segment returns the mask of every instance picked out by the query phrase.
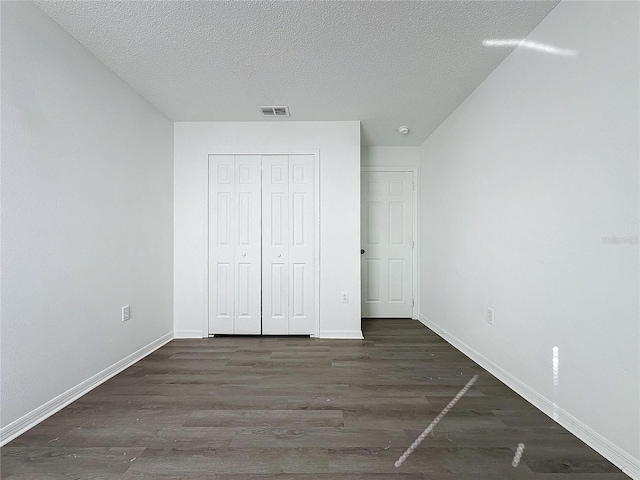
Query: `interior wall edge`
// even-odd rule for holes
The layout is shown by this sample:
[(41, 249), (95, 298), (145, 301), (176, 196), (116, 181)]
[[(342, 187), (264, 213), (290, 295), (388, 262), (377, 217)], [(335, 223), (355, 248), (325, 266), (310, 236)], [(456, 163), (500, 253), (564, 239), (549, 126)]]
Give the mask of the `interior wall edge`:
[(173, 332), (168, 332), (150, 343), (80, 383), (54, 398), (46, 402), (20, 418), (0, 429), (0, 446), (4, 445), (48, 418), (92, 390), (169, 342), (174, 338)]
[(549, 417), (553, 418), (559, 424), (619, 468), (634, 480), (640, 480), (640, 460), (636, 459), (585, 424), (555, 404), (550, 400), (522, 381), (456, 337), (445, 330), (441, 326), (424, 315), (420, 314), (419, 321), (455, 348), (493, 375), (511, 389)]

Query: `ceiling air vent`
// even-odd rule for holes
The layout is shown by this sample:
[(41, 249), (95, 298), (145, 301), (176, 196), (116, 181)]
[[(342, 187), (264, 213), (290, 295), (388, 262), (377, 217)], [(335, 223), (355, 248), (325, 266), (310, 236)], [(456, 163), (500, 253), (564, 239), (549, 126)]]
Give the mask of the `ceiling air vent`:
[(263, 116), (272, 117), (289, 117), (289, 110), (287, 106), (260, 106), (258, 107)]

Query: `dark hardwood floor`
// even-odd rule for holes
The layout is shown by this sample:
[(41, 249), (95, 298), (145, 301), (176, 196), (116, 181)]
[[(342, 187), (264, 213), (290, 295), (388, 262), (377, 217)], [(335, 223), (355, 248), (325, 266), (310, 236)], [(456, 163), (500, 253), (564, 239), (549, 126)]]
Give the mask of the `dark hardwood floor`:
[[(199, 340), (174, 340), (2, 448), (0, 469), (2, 479), (91, 479), (96, 480), (245, 479), (444, 480), (452, 479), (625, 480), (626, 475), (418, 322), (406, 320), (364, 320), (365, 341), (323, 340), (295, 337), (221, 337)], [(399, 469), (393, 463), (475, 374), (480, 374), (477, 381)], [(511, 464), (519, 442), (526, 444), (519, 466)]]

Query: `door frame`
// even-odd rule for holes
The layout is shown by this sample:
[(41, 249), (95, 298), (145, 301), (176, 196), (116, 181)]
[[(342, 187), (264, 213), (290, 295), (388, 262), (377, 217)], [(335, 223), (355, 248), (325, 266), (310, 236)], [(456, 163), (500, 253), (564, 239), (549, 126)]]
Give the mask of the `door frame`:
[(419, 166), (361, 166), (361, 173), (374, 172), (405, 172), (412, 173), (414, 187), (412, 196), (413, 206), (413, 235), (414, 247), (412, 250), (412, 297), (413, 301), (412, 314), (412, 319), (418, 320), (419, 312), (419, 287), (420, 277), (419, 273), (420, 259), (419, 248), (420, 244), (419, 213), (419, 199), (420, 183)]
[(297, 149), (293, 151), (273, 150), (249, 151), (240, 149), (236, 150), (214, 151), (206, 154), (206, 171), (205, 218), (203, 222), (204, 248), (204, 260), (203, 264), (204, 272), (204, 282), (203, 289), (205, 296), (203, 321), (203, 338), (215, 336), (209, 333), (209, 209), (209, 182), (210, 168), (209, 155), (258, 155), (262, 156), (281, 155), (313, 155), (314, 159), (314, 257), (314, 332), (310, 337), (315, 338), (320, 338), (320, 209), (320, 149)]

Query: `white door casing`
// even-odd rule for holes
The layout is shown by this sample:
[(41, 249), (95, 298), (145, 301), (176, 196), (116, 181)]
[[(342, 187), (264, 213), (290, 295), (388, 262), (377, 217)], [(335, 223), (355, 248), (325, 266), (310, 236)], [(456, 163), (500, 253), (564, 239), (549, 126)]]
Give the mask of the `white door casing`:
[(209, 155), (209, 334), (315, 334), (318, 328), (313, 300), (317, 297), (315, 267), (317, 259), (315, 223), (315, 174), (314, 155)]
[(362, 248), (364, 252), (361, 256), (362, 284), (362, 316), (372, 318), (411, 318), (413, 314), (413, 250), (414, 246), (413, 225), (413, 176), (411, 172), (382, 172), (364, 171), (361, 177), (361, 228)]

